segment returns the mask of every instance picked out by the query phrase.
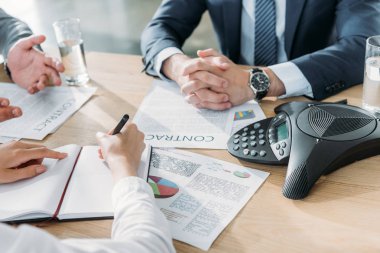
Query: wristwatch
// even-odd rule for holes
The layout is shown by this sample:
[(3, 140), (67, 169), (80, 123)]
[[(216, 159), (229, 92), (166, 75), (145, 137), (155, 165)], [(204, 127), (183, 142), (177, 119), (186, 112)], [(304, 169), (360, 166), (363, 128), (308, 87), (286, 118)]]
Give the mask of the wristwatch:
[(258, 68), (252, 68), (249, 73), (250, 73), (248, 83), (248, 85), (252, 90), (255, 96), (255, 100), (259, 101), (266, 96), (270, 86), (270, 81), (268, 76), (262, 69)]

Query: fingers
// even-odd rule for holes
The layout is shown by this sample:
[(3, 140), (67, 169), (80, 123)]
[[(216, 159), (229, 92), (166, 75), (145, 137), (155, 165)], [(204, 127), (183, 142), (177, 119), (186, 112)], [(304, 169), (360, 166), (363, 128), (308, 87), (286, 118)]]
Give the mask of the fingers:
[(219, 92), (224, 92), (225, 90), (225, 85), (223, 85), (223, 87), (214, 86), (210, 86), (208, 83), (200, 81), (201, 80), (193, 80), (184, 84), (181, 88), (181, 92), (186, 95), (191, 95), (198, 91), (202, 90), (206, 90), (208, 89)]
[(99, 145), (101, 146), (105, 145), (105, 144), (107, 140), (107, 136), (110, 136), (102, 132), (97, 132), (96, 135), (97, 140)]
[(22, 110), (18, 107), (8, 106), (6, 107), (0, 107), (0, 122), (2, 122), (11, 119), (19, 117), (22, 115)]
[(197, 72), (190, 74), (189, 77), (190, 80), (199, 80), (203, 82), (204, 83), (208, 84), (208, 86), (214, 86), (220, 88), (226, 88), (228, 87), (228, 83), (227, 80), (209, 72), (205, 71), (197, 71)]
[(101, 148), (98, 148), (98, 155), (99, 159), (104, 160), (104, 159)]
[(55, 68), (53, 68), (48, 66), (44, 68), (43, 73), (45, 75), (48, 77), (47, 82), (48, 84), (49, 77), (50, 79), (54, 85), (59, 86), (61, 84), (61, 80), (58, 73)]
[(8, 99), (6, 98), (0, 98), (0, 107), (5, 107), (9, 106), (10, 103)]
[(44, 147), (43, 145), (28, 143), (19, 141), (15, 141), (14, 143), (13, 141), (13, 146), (16, 148), (21, 148), (25, 149), (36, 148)]
[(38, 35), (36, 36), (32, 36), (22, 40), (18, 44), (19, 47), (25, 50), (28, 50), (35, 46), (40, 44), (44, 42), (46, 38), (44, 35)]
[(50, 67), (45, 67), (43, 71), (43, 75), (42, 73), (37, 83), (33, 85), (28, 88), (28, 92), (31, 94), (33, 94), (37, 92), (42, 90), (48, 86), (49, 86), (49, 80), (51, 80), (53, 85), (59, 86), (61, 84), (61, 80), (58, 74), (55, 70)]
[(186, 76), (197, 71), (204, 71), (213, 72), (217, 71), (217, 67), (215, 67), (211, 65), (203, 60), (198, 58), (199, 59), (193, 59), (187, 62), (183, 68), (182, 71), (181, 75)]
[(30, 94), (34, 94), (40, 90), (37, 88), (37, 85), (39, 81), (37, 83), (27, 88), (27, 90)]
[(97, 132), (96, 135), (97, 140), (100, 147), (99, 146), (98, 153), (98, 157), (102, 160), (104, 160), (105, 159), (103, 155), (103, 151), (101, 150), (105, 149), (106, 150), (110, 144), (110, 142), (107, 137), (109, 134), (108, 135), (102, 132)]
[(116, 135), (112, 135), (101, 132), (97, 132), (96, 136), (100, 149), (98, 150), (98, 154), (100, 159), (108, 159), (110, 155), (114, 155), (118, 153), (118, 154), (123, 156), (127, 155), (122, 152), (123, 148), (128, 148), (135, 149), (141, 146), (140, 144), (143, 144), (144, 137), (143, 133), (139, 131), (136, 125), (132, 123), (128, 123), (121, 129), (120, 133)]
[(59, 152), (49, 149), (45, 147), (39, 147), (35, 148), (25, 149), (20, 150), (18, 154), (20, 158), (19, 163), (20, 161), (20, 164), (24, 163), (30, 160), (34, 160), (46, 158), (59, 159), (63, 159), (67, 157), (67, 155), (68, 154)]
[(197, 55), (201, 58), (208, 58), (209, 62), (210, 60), (212, 64), (223, 70), (226, 70), (231, 67), (230, 66), (231, 61), (226, 57), (215, 50), (210, 48), (210, 49), (203, 50), (199, 50), (197, 51)]
[(195, 94), (199, 97), (202, 102), (222, 103), (225, 102), (229, 101), (229, 98), (227, 94), (219, 93), (214, 92), (208, 89), (201, 89), (203, 90), (198, 90)]
[(220, 56), (221, 54), (217, 51), (214, 49), (210, 48), (208, 49), (202, 50), (198, 50), (197, 53), (198, 56), (202, 58), (212, 56)]
[(46, 167), (42, 165), (32, 165), (19, 169), (6, 169), (1, 173), (2, 175), (0, 181), (2, 183), (9, 183), (17, 181), (34, 177), (43, 173), (46, 171)]
[(127, 123), (121, 130), (120, 132), (125, 135), (128, 133), (131, 133), (129, 134), (133, 135), (137, 132), (139, 132), (139, 131), (136, 124), (131, 123)]
[(58, 60), (54, 58), (50, 57), (45, 57), (44, 61), (45, 65), (46, 65), (59, 72), (64, 72), (64, 67), (62, 63)]
[[(223, 110), (225, 110), (231, 108), (232, 106), (231, 102), (229, 102), (228, 97), (226, 94), (218, 94), (211, 91), (210, 92), (212, 93), (203, 92), (199, 92), (199, 91), (195, 94), (193, 94), (186, 97), (185, 98), (186, 101), (194, 106), (199, 109)], [(213, 93), (215, 93), (211, 96), (209, 95)], [(216, 94), (217, 96), (214, 95)], [(205, 100), (207, 99), (208, 101)]]
[(219, 68), (225, 71), (229, 69), (231, 66), (231, 61), (227, 58), (223, 56), (224, 57), (213, 57), (211, 60), (212, 63)]
[(42, 75), (41, 75), (39, 80), (36, 86), (32, 87), (33, 88), (37, 89), (37, 91), (43, 90), (45, 87), (49, 85), (49, 81), (47, 76), (44, 74)]
[(205, 89), (209, 88), (209, 85), (207, 83), (197, 80), (193, 80), (188, 82), (183, 85), (182, 84), (181, 90), (182, 94), (189, 95), (191, 95), (197, 91), (201, 89)]
[(233, 106), (232, 105), (230, 102), (219, 103), (205, 102), (200, 102), (202, 103), (198, 104), (197, 108), (203, 108), (213, 110), (220, 110), (218, 111), (229, 109)]
[(27, 89), (30, 94), (34, 94), (41, 90), (42, 90), (49, 85), (49, 81), (48, 77), (44, 74), (42, 74), (39, 78), (39, 80), (34, 84), (28, 87)]

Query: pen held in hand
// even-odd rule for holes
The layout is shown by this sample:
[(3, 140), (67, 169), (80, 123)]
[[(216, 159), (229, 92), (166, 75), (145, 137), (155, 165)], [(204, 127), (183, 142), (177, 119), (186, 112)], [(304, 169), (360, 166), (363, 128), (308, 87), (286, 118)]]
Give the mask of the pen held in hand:
[(129, 115), (127, 114), (125, 114), (115, 128), (112, 133), (112, 135), (116, 135), (116, 134), (120, 133), (121, 130), (128, 121), (129, 119)]

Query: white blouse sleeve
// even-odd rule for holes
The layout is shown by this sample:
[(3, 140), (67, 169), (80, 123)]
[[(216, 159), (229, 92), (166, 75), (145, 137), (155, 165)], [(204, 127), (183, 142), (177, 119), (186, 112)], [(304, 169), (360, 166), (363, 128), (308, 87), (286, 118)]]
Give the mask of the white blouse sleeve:
[(5, 225), (0, 225), (0, 252), (13, 253), (29, 252), (48, 253), (52, 252), (63, 253), (83, 253), (87, 252), (96, 253), (137, 252), (141, 253), (150, 252), (175, 252), (167, 222), (164, 216), (158, 208), (155, 202), (153, 194), (148, 184), (141, 179), (136, 177), (129, 177), (121, 180), (115, 185), (113, 192), (113, 201), (115, 213), (115, 218), (112, 231), (112, 239), (70, 239), (61, 241), (46, 232), (27, 225), (22, 225), (16, 229)]

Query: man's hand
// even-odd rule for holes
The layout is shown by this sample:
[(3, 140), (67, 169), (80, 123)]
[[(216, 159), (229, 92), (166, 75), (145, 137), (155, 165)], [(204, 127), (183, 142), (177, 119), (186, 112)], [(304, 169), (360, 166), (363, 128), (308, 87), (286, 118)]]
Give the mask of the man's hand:
[(29, 93), (34, 93), (43, 89), (51, 83), (57, 86), (61, 84), (61, 80), (59, 76), (59, 72), (63, 72), (65, 67), (57, 60), (47, 56), (42, 52), (34, 48), (45, 41), (45, 36), (41, 35), (39, 36), (32, 36), (27, 38), (21, 39), (15, 43), (9, 51), (7, 59), (8, 59), (8, 67), (11, 73), (13, 81), (22, 87), (28, 90)]
[(0, 122), (1, 122), (14, 118), (20, 117), (22, 114), (22, 110), (18, 107), (10, 106), (10, 103), (8, 99), (4, 98), (0, 98)]
[(19, 142), (13, 142), (9, 143), (0, 145), (0, 184), (4, 183), (8, 183), (20, 180), (29, 178), (34, 177), (46, 171), (46, 167), (42, 164), (43, 158), (61, 159), (65, 158), (67, 154), (54, 151), (38, 145)]
[(110, 168), (115, 182), (119, 180), (124, 177), (131, 176), (137, 176), (137, 171), (139, 167), (140, 162), (142, 153), (145, 148), (144, 139), (144, 134), (138, 130), (136, 124), (128, 124), (122, 128), (119, 134), (113, 135), (102, 133), (97, 133), (96, 137), (100, 146), (100, 150), (99, 154), (100, 158), (106, 160)]
[(163, 64), (162, 69), (165, 75), (172, 80), (176, 81), (185, 97), (186, 101), (198, 108), (204, 108), (216, 110), (224, 110), (229, 108), (233, 105), (229, 102), (229, 96), (223, 92), (229, 85), (226, 79), (219, 77), (218, 74), (222, 76), (224, 69), (211, 64), (205, 60), (200, 58), (192, 59), (185, 55), (179, 54), (175, 54), (167, 59)]
[[(216, 72), (212, 72), (223, 78), (229, 82), (229, 86), (223, 91), (229, 96), (229, 100), (232, 104), (234, 106), (242, 104), (254, 98), (253, 90), (248, 86), (249, 76), (249, 72), (241, 67), (237, 65), (225, 56), (213, 49), (207, 49), (198, 51), (198, 56), (203, 59), (208, 63), (212, 65), (216, 66), (220, 69), (226, 69), (222, 72), (218, 71)], [(269, 68), (264, 67), (263, 69), (269, 77), (271, 84), (267, 96), (279, 96), (285, 94), (285, 87), (282, 81), (275, 75), (273, 71)]]

